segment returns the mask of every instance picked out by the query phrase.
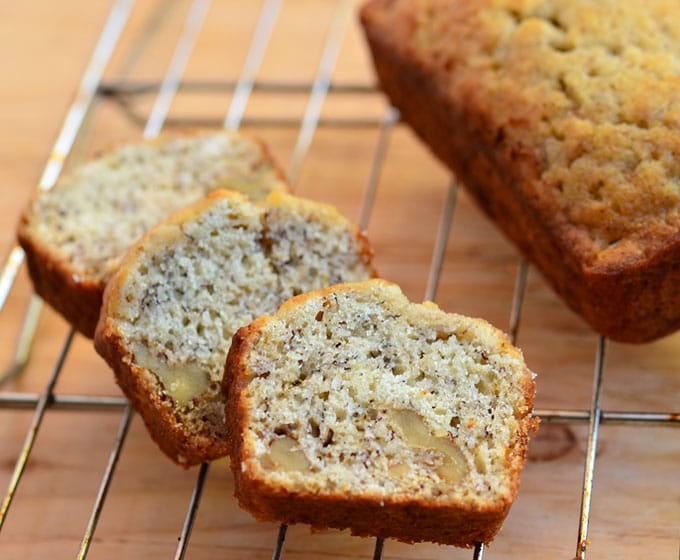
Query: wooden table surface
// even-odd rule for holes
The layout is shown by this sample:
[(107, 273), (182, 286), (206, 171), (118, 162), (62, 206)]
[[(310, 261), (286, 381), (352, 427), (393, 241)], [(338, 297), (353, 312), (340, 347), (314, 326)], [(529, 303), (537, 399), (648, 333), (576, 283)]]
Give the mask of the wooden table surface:
[[(359, 222), (387, 105), (380, 93), (372, 90), (373, 74), (356, 18), (357, 3), (313, 0), (287, 0), (283, 3), (241, 126), (264, 139), (294, 179), (297, 194), (336, 204), (345, 215)], [(440, 223), (449, 195), (450, 175), (402, 125), (392, 128), (367, 227), (381, 275), (400, 284), (413, 301), (432, 295), (443, 309), (482, 317), (508, 331), (519, 255), (459, 190), (435, 294), (428, 281)], [(3, 62), (0, 89), (0, 254), (4, 259), (13, 247), (16, 222), (37, 185), (112, 3), (41, 0), (1, 4), (0, 47)], [(49, 407), (0, 535), (0, 558), (72, 558), (77, 555), (120, 422), (122, 410), (78, 410)], [(602, 424), (590, 515), (589, 558), (678, 558), (680, 543), (680, 432), (677, 425)], [(173, 558), (198, 471), (175, 468), (153, 445), (137, 417), (133, 419), (89, 552), (89, 558)], [(520, 493), (500, 536), (485, 552), (484, 558), (567, 559), (575, 556), (588, 423), (577, 421), (567, 425), (544, 422), (524, 473)], [(69, 166), (111, 145), (139, 139), (189, 8), (189, 1), (140, 1), (135, 7), (103, 79), (108, 89), (127, 94), (98, 98), (68, 161)], [(535, 271), (530, 268), (517, 340), (530, 367), (538, 374), (537, 409), (589, 411), (598, 337), (554, 295)], [(243, 66), (262, 3), (217, 0), (211, 7), (183, 77), (183, 87), (171, 107), (167, 127), (221, 126), (230, 105), (233, 85)], [(606, 344), (602, 407), (604, 411), (680, 412), (680, 336), (674, 335), (645, 346)], [(230, 473), (224, 460), (211, 465), (186, 558), (271, 558), (278, 526), (256, 522), (233, 502)], [(4, 494), (35, 412), (33, 404), (44, 390), (70, 331), (62, 319), (45, 307), (28, 364), (19, 376), (0, 387), (0, 496)], [(53, 392), (59, 397), (101, 395), (121, 397), (110, 373), (87, 340), (77, 335), (67, 353)], [(313, 534), (305, 527), (292, 527), (286, 545), (284, 558), (372, 558), (374, 543), (337, 530)], [(341, 42), (332, 88), (323, 105), (320, 123), (303, 158), (295, 159), (301, 121), (308, 106), (308, 88), (317, 73), (327, 35), (339, 29)], [(32, 287), (22, 267), (0, 315), (0, 368), (10, 367)], [(383, 558), (472, 558), (472, 552), (425, 544), (412, 546), (387, 541)]]

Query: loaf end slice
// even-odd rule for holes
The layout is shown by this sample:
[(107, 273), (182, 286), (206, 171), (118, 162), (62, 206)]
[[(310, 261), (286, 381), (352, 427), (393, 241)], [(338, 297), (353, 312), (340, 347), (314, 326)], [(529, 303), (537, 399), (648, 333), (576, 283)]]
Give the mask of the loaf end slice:
[(481, 207), (537, 268), (566, 303), (600, 334), (622, 342), (647, 342), (680, 329), (680, 47), (680, 13), (674, 3), (663, 0), (539, 1), (531, 2), (472, 0), (370, 0), (362, 6), (361, 17), (380, 85), (406, 122), (442, 162), (452, 169)]
[(177, 210), (198, 201), (211, 191), (221, 188), (242, 192), (254, 200), (261, 200), (271, 191), (287, 191), (282, 174), (262, 143), (234, 132), (221, 131), (174, 136), (122, 147), (96, 158), (63, 177), (51, 191), (39, 193), (21, 217), (17, 237), (25, 252), (29, 273), (37, 293), (82, 334), (92, 338), (99, 315), (104, 287), (127, 251), (148, 229)]
[(352, 224), (331, 207), (282, 193), (273, 193), (264, 201), (254, 204), (238, 193), (217, 190), (201, 202), (184, 209), (152, 229), (127, 255), (107, 286), (100, 319), (95, 335), (95, 347), (115, 371), (117, 382), (142, 416), (153, 439), (172, 460), (184, 467), (222, 457), (228, 452), (224, 416), (224, 401), (220, 388), (226, 357), (234, 332), (258, 316), (272, 312), (290, 296), (342, 281), (364, 280), (374, 275), (367, 241)]
[(235, 493), (242, 507), (261, 520), (309, 524), (316, 528), (349, 528), (353, 534), (396, 539), (407, 542), (428, 541), (465, 547), (491, 541), (498, 532), (516, 496), (530, 433), (537, 422), (532, 416), (534, 382), (519, 350), (498, 330), (482, 320), (446, 313), (431, 303), (411, 304), (396, 286), (380, 279), (335, 286), (291, 299), (272, 316), (261, 317), (235, 334), (226, 364), (223, 386)]

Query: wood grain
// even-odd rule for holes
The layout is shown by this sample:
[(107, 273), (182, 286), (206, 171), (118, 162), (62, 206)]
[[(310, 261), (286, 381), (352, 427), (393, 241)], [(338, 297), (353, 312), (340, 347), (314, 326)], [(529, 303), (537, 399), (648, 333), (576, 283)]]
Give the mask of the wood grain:
[[(0, 255), (5, 256), (14, 242), (15, 224), (34, 189), (110, 6), (107, 2), (37, 0), (30, 3), (4, 3), (0, 11), (0, 52), (4, 52), (0, 110)], [(0, 558), (72, 558), (77, 551), (120, 420), (120, 411), (48, 411), (0, 539)], [(590, 539), (592, 558), (677, 558), (680, 539), (680, 439), (677, 427), (627, 427), (603, 425), (596, 471)], [(433, 249), (450, 176), (405, 127), (397, 126), (391, 137), (367, 231), (375, 248), (377, 269), (417, 301), (424, 297)], [(90, 558), (172, 558), (197, 472), (179, 470), (159, 453), (135, 417), (91, 549)], [(554, 460), (528, 463), (519, 497), (500, 536), (486, 552), (485, 558), (572, 558), (576, 545), (586, 428), (581, 424), (572, 426), (577, 444)], [(518, 340), (530, 367), (538, 373), (538, 408), (589, 409), (597, 337), (530, 271)], [(436, 298), (443, 308), (485, 318), (507, 330), (518, 258), (515, 251), (460, 190)], [(378, 126), (322, 126), (316, 134), (296, 185), (298, 194), (335, 204), (351, 219), (358, 219), (378, 139)], [(602, 406), (607, 410), (680, 411), (680, 337), (676, 335), (644, 346), (608, 345)], [(189, 549), (188, 558), (270, 558), (277, 531), (276, 525), (256, 523), (233, 502), (231, 475), (223, 460), (212, 465)], [(166, 68), (189, 2), (139, 2), (107, 73), (107, 80), (129, 83), (157, 82)], [(284, 3), (259, 79), (269, 83), (298, 83), (314, 77), (335, 1), (289, 0)], [(260, 4), (255, 2), (222, 1), (214, 3), (185, 76), (192, 83), (234, 80), (240, 71)], [(300, 119), (308, 98), (302, 93), (256, 91), (246, 112), (247, 129), (266, 140), (285, 167), (294, 150), (298, 127), (256, 124), (262, 119)], [(154, 98), (153, 92), (129, 97), (130, 114), (112, 99), (102, 99), (73, 161), (111, 145), (140, 137), (143, 120)], [(57, 395), (120, 395), (110, 373), (86, 340), (76, 336), (57, 384)], [(39, 394), (52, 372), (69, 328), (48, 308), (43, 312), (30, 362), (23, 375), (0, 390)], [(340, 532), (310, 534), (305, 526), (291, 528), (284, 558), (371, 558), (373, 542)], [(229, 107), (230, 93), (217, 88), (183, 91), (171, 108), (172, 122), (202, 119), (218, 125)], [(353, 13), (334, 75), (335, 82), (370, 86), (373, 82), (369, 58)], [(0, 407), (0, 491), (6, 487), (33, 413)], [(335, 93), (325, 103), (322, 118), (381, 121), (387, 105), (379, 93)], [(23, 269), (0, 316), (0, 366), (9, 365), (31, 287)], [(387, 542), (384, 558), (471, 558), (471, 553), (426, 544), (410, 546)], [(167, 17), (155, 24), (154, 15), (167, 12)]]

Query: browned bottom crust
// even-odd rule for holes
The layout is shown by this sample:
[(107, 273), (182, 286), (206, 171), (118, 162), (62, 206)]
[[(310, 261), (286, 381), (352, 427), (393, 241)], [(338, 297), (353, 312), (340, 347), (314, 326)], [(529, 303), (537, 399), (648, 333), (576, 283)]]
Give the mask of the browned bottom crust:
[(260, 488), (257, 481), (250, 481), (246, 473), (241, 473), (239, 469), (233, 468), (235, 483), (235, 493), (240, 505), (260, 521), (275, 521), (290, 524), (300, 523), (309, 524), (315, 530), (331, 528), (348, 529), (356, 536), (389, 538), (409, 543), (426, 541), (467, 548), (471, 548), (478, 543), (488, 543), (497, 535), (508, 512), (509, 505), (502, 510), (484, 511), (471, 511), (413, 501), (381, 501), (368, 498), (356, 498), (346, 499), (341, 493), (334, 496), (292, 495), (284, 491), (275, 492), (268, 488)]
[[(225, 434), (203, 434), (196, 436), (189, 434), (183, 426), (183, 422), (177, 416), (172, 399), (164, 394), (160, 387), (160, 383), (153, 374), (133, 364), (134, 357), (130, 355), (120, 341), (109, 334), (104, 323), (100, 323), (101, 333), (94, 338), (97, 351), (113, 369), (117, 383), (130, 401), (133, 407), (141, 416), (150, 435), (164, 453), (180, 466), (186, 468), (225, 456), (229, 451)], [(224, 405), (221, 401), (216, 407), (219, 414), (223, 413)]]
[(680, 231), (673, 241), (642, 263), (597, 268), (581, 261), (567, 240), (554, 233), (563, 225), (557, 209), (527, 190), (525, 186), (535, 183), (540, 175), (537, 157), (526, 147), (505, 142), (503, 129), (489, 125), (486, 120), (485, 109), (472, 90), (461, 94), (467, 103), (452, 103), (437, 78), (410, 57), (407, 51), (398, 52), (393, 40), (394, 30), (381, 27), (380, 12), (384, 0), (375, 0), (364, 6), (361, 16), (381, 87), (404, 120), (445, 164), (450, 167), (485, 212), (517, 246), (527, 259), (538, 267), (546, 279), (571, 308), (582, 316), (595, 331), (614, 340), (625, 342), (647, 342), (673, 332), (680, 327)]
[(18, 240), (25, 252), (28, 271), (36, 293), (67, 320), (75, 330), (89, 338), (93, 338), (102, 303), (103, 293), (105, 285), (77, 278), (31, 239), (23, 230), (23, 223), (19, 230)]

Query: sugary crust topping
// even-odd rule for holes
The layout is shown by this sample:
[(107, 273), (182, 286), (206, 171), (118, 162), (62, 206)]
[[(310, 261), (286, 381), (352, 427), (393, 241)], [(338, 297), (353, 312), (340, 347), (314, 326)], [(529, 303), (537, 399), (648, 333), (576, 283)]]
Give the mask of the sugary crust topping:
[(506, 146), (532, 150), (542, 172), (526, 195), (545, 201), (546, 208), (563, 212), (567, 222), (562, 233), (584, 248), (586, 259), (612, 261), (623, 258), (643, 258), (671, 235), (676, 237), (680, 220), (680, 12), (676, 3), (668, 0), (574, 0), (566, 3), (554, 0), (399, 0), (385, 4), (384, 17), (405, 49), (424, 66), (454, 103), (468, 107), (472, 114), (484, 113), (500, 151)]

